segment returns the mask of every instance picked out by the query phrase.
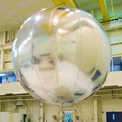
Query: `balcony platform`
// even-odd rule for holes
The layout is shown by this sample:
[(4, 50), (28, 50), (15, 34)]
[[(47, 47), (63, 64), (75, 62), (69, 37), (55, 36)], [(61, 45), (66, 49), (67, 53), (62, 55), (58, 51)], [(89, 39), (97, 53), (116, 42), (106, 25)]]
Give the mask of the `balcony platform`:
[[(26, 92), (22, 86), (21, 86), (20, 82), (15, 82), (11, 83), (8, 83), (0, 84), (0, 95), (7, 95), (11, 94), (15, 95), (22, 94), (28, 94), (27, 91)], [(110, 88), (116, 87), (117, 88), (121, 88), (122, 86), (122, 71), (117, 71), (119, 72), (109, 72), (106, 80), (102, 87), (102, 89), (106, 88), (105, 89), (112, 87)]]
[(12, 83), (8, 83), (0, 84), (0, 95), (14, 94), (27, 94), (27, 93), (23, 88), (19, 82), (14, 82)]

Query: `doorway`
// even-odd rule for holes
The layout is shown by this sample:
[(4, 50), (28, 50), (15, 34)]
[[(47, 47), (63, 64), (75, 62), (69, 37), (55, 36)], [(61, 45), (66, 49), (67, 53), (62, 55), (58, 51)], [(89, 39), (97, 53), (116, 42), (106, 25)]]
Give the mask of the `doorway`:
[(107, 120), (107, 122), (122, 122), (122, 112), (106, 112)]

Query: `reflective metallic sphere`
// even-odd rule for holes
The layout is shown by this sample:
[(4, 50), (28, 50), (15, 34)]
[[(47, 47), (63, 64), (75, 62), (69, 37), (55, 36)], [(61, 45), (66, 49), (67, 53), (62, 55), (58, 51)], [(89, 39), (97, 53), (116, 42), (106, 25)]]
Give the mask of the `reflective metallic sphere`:
[(59, 104), (69, 105), (74, 104), (80, 101), (83, 101), (96, 92), (104, 82), (107, 74), (110, 62), (110, 55), (111, 57), (109, 40), (104, 30), (96, 20), (88, 13), (84, 11), (75, 8), (59, 7), (55, 7), (43, 10), (38, 12), (26, 20), (20, 29), (17, 35), (13, 45), (12, 52), (13, 63), (15, 72), (17, 78), (25, 89), (34, 97), (41, 101), (53, 104), (61, 105)]

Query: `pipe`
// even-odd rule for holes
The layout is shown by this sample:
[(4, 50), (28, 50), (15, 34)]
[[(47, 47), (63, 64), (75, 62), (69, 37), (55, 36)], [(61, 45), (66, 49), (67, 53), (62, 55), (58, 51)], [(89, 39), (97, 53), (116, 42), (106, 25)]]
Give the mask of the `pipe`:
[(102, 89), (97, 92), (108, 91), (117, 91), (122, 90), (122, 88), (118, 88), (114, 89), (103, 89), (102, 91)]
[(94, 14), (94, 10), (92, 10), (94, 9), (90, 10), (90, 14), (94, 17), (95, 15)]
[(98, 104), (97, 97), (95, 97), (94, 102), (94, 122), (98, 122)]
[(2, 102), (6, 102), (19, 101), (38, 101), (35, 99), (15, 99), (17, 100), (14, 99), (12, 100), (0, 100), (0, 104)]
[(25, 103), (23, 103), (24, 106), (26, 110), (27, 114), (31, 115), (31, 113), (27, 107)]
[(10, 98), (15, 97), (13, 98), (18, 97), (30, 97), (32, 96), (28, 94), (26, 95), (17, 95), (13, 96), (15, 95), (9, 96), (1, 96), (0, 98), (9, 98), (12, 97)]
[(0, 66), (0, 70), (3, 70), (3, 57), (4, 59), (3, 54), (4, 53), (2, 49), (1, 52), (1, 61)]
[(60, 106), (56, 114), (57, 116), (60, 110), (61, 110), (62, 106)]
[(32, 122), (33, 122), (34, 118), (33, 120), (33, 115), (32, 115), (30, 110), (28, 108), (26, 104), (25, 103), (23, 104), (26, 110), (27, 114), (29, 114), (31, 117)]
[[(44, 122), (43, 121), (43, 103), (41, 101), (40, 106), (40, 118), (39, 122)], [(40, 120), (41, 120), (42, 121), (40, 121)]]
[[(95, 97), (104, 96), (102, 97), (106, 96), (104, 97), (108, 96), (111, 96), (112, 94), (105, 94), (101, 95), (102, 94), (98, 95), (92, 95)], [(114, 97), (115, 96), (120, 96), (120, 94), (113, 94)], [(122, 95), (122, 94), (121, 93), (121, 95)]]

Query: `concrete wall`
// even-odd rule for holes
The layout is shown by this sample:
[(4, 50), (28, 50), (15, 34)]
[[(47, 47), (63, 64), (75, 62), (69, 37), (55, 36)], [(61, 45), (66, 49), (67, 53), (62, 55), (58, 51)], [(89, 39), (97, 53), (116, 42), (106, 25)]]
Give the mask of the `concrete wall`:
[[(89, 121), (87, 120), (91, 120), (91, 122), (92, 122), (94, 121), (90, 119), (93, 119), (94, 114), (93, 113), (93, 98), (89, 98), (91, 99), (85, 101), (81, 103), (79, 103), (76, 105), (81, 113), (82, 113), (86, 121), (87, 122)], [(18, 113), (27, 114), (28, 112), (23, 105), (23, 107), (17, 107), (16, 110), (14, 108), (16, 107), (14, 107), (16, 103), (17, 102), (7, 102), (5, 103), (0, 104), (2, 105), (1, 113), (2, 112), (6, 112), (4, 111), (10, 112), (14, 112)], [(27, 107), (31, 114), (33, 119), (33, 122), (39, 122), (40, 112), (39, 106), (39, 102), (37, 101), (33, 102), (26, 102)], [(43, 113), (45, 113), (47, 120), (47, 122), (51, 122), (52, 118), (52, 115), (57, 114), (57, 110), (58, 111), (60, 107), (58, 106), (46, 104), (44, 104)], [(68, 106), (70, 107), (63, 107), (64, 111), (68, 109), (68, 110), (72, 109), (70, 110), (74, 110), (76, 109), (72, 106)], [(80, 115), (76, 112), (75, 110), (75, 115)], [(58, 116), (60, 115), (60, 111), (58, 115)]]
[[(95, 99), (91, 98), (90, 99), (77, 104), (76, 105), (76, 106), (82, 114), (84, 118), (86, 121), (87, 122), (89, 121), (87, 120), (91, 120), (91, 122), (93, 122), (93, 120), (92, 120), (94, 116), (94, 103), (93, 105), (94, 100)], [(52, 116), (52, 115), (56, 114), (60, 107), (58, 106), (46, 104), (44, 104), (44, 113), (46, 114), (47, 118), (47, 122), (51, 122)], [(69, 110), (73, 111), (74, 109), (75, 115), (79, 115), (80, 116), (76, 110), (75, 110), (74, 106), (69, 106), (65, 107), (64, 105), (63, 110), (66, 111), (71, 111)], [(59, 114), (58, 115), (59, 117)]]
[(108, 98), (107, 99), (103, 99), (102, 102), (102, 113), (103, 111), (102, 116), (102, 121), (100, 122), (106, 122), (106, 112), (112, 112), (114, 109), (114, 112), (122, 112), (122, 100), (120, 99), (113, 99), (109, 98), (111, 99)]
[[(98, 117), (98, 122), (106, 122), (106, 112), (112, 112), (114, 109), (114, 113), (115, 112), (121, 111), (122, 113), (122, 100), (120, 99), (113, 99), (106, 97), (108, 98), (100, 98), (99, 96), (98, 101), (98, 111), (97, 115)], [(76, 104), (77, 107), (84, 117), (86, 122), (95, 122), (94, 119), (94, 97), (92, 97), (87, 100), (80, 103)], [(39, 121), (40, 115), (39, 102), (37, 101), (33, 102), (26, 102), (27, 107), (31, 114), (33, 121), (34, 122), (41, 122)], [(47, 122), (51, 122), (52, 118), (52, 115), (57, 113), (57, 112), (59, 108), (59, 106), (52, 105), (46, 104), (44, 104), (44, 113), (46, 114)], [(6, 111), (9, 112), (13, 112), (13, 106), (14, 106), (16, 102), (8, 102), (6, 103), (2, 103), (2, 110), (1, 110), (2, 112)], [(28, 111), (24, 108), (26, 107), (17, 107), (17, 108), (14, 112), (25, 114), (28, 114)], [(74, 107), (72, 106), (68, 107), (63, 107), (64, 110), (71, 110), (69, 109), (73, 110), (73, 109), (75, 110)], [(79, 115), (76, 111), (75, 112), (75, 115)]]
[(39, 106), (39, 102), (37, 101), (35, 102), (28, 102), (24, 103), (27, 105), (28, 111), (24, 106), (18, 107), (17, 106), (15, 110), (15, 106), (16, 102), (9, 102), (3, 103), (1, 104), (2, 108), (1, 107), (1, 112), (7, 112), (5, 111), (10, 112), (19, 113), (24, 114), (28, 114), (26, 113), (31, 114), (31, 116), (33, 120), (33, 122), (39, 122), (39, 112), (40, 114), (39, 110), (40, 110)]

